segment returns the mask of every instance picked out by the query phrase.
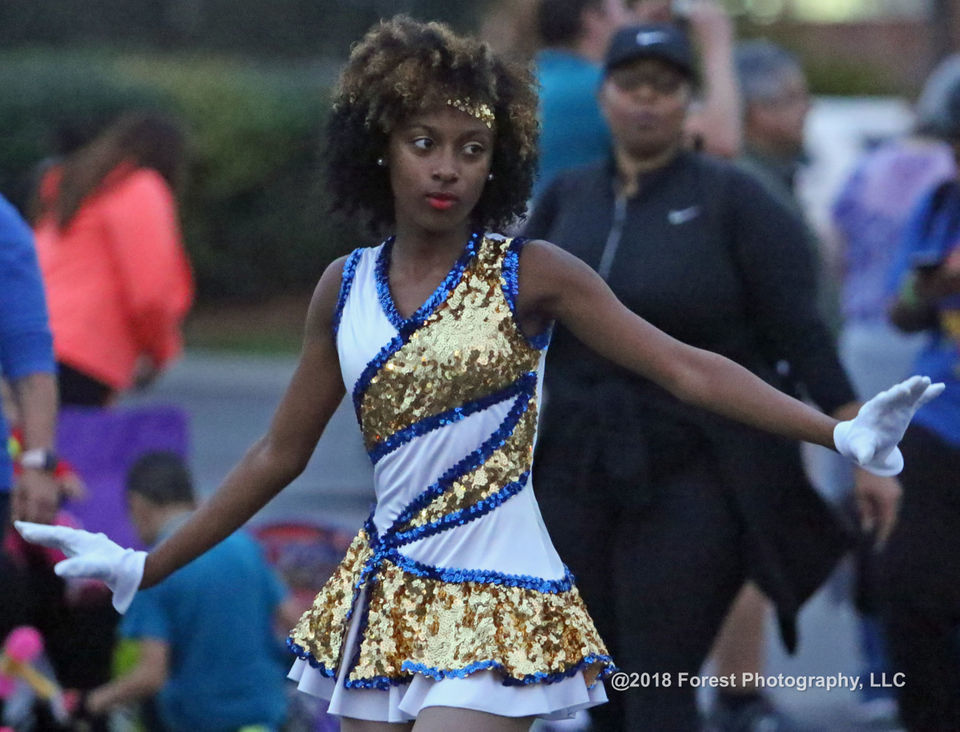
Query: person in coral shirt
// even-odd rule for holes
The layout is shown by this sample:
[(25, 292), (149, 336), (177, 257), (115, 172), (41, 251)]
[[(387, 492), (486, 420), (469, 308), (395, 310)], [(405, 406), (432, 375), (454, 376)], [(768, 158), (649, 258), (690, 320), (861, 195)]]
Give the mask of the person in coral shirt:
[(182, 350), (181, 324), (193, 300), (193, 279), (179, 228), (175, 198), (184, 165), (184, 135), (175, 123), (151, 114), (128, 113), (105, 130), (102, 134), (47, 171), (41, 181), (34, 205), (34, 227), (38, 256), (47, 291), (62, 404), (102, 406), (130, 386), (147, 384)]

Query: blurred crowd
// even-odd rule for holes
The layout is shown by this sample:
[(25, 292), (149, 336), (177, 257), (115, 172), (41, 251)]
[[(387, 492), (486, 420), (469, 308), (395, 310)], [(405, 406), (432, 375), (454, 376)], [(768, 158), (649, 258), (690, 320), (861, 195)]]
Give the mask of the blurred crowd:
[[(957, 295), (954, 147), (960, 133), (960, 79), (954, 57), (941, 63), (918, 96), (913, 130), (864, 150), (823, 218), (805, 207), (805, 129), (812, 102), (802, 62), (788, 50), (764, 39), (737, 42), (733, 24), (718, 2), (637, 3), (540, 0), (532, 15), (545, 46), (535, 54), (543, 108), (541, 174), (523, 234), (559, 243), (593, 266), (630, 308), (678, 339), (728, 355), (780, 387), (841, 418), (860, 402), (915, 371), (955, 384), (958, 371), (954, 311)], [(619, 665), (626, 670), (692, 674), (710, 657), (717, 677), (752, 678), (765, 667), (765, 624), (772, 605), (788, 650), (796, 644), (792, 616), (838, 558), (852, 548), (858, 559), (856, 593), (865, 673), (904, 673), (908, 683), (896, 693), (867, 684), (852, 724), (872, 728), (957, 729), (955, 543), (948, 537), (958, 522), (952, 492), (960, 446), (956, 396), (921, 412), (903, 445), (908, 467), (898, 481), (844, 468), (828, 451), (812, 448), (798, 456), (769, 441), (687, 413), (656, 388), (592, 357), (559, 330), (552, 342), (538, 460), (538, 485), (544, 516)], [(593, 712), (591, 729), (669, 729), (772, 730), (792, 728), (763, 689), (747, 683), (720, 689), (703, 715), (690, 688), (630, 689)], [(786, 553), (800, 543), (809, 561), (796, 567)], [(776, 492), (775, 509), (761, 507)]]
[[(591, 264), (629, 308), (676, 338), (734, 359), (774, 385), (846, 420), (863, 401), (914, 372), (948, 383), (944, 396), (921, 410), (902, 444), (907, 468), (898, 479), (851, 470), (824, 449), (804, 449), (682, 406), (657, 387), (587, 353), (563, 330), (554, 333), (535, 470), (544, 519), (618, 665), (627, 673), (697, 674), (706, 662), (718, 677), (762, 675), (768, 654), (767, 625), (775, 621), (785, 647), (797, 648), (796, 614), (845, 556), (856, 557), (855, 594), (863, 674), (906, 675), (900, 688), (866, 686), (851, 729), (960, 730), (960, 506), (954, 486), (960, 471), (960, 201), (956, 164), (960, 143), (960, 56), (943, 59), (917, 94), (912, 129), (863, 150), (823, 218), (807, 208), (805, 126), (813, 104), (803, 65), (795, 54), (768, 40), (738, 41), (734, 23), (718, 0), (531, 0), (507, 4), (485, 27), (519, 56), (531, 51), (540, 87), (540, 171), (527, 217), (515, 233), (552, 241)], [(182, 351), (182, 325), (194, 299), (193, 280), (177, 217), (188, 145), (182, 126), (167, 116), (132, 111), (60, 159), (40, 161), (29, 221), (0, 199), (0, 372), (5, 382), (0, 432), (10, 449), (0, 453), (0, 526), (7, 528), (0, 560), (0, 639), (23, 624), (40, 629), (46, 645), (45, 671), (77, 700), (26, 688), (0, 693), (0, 721), (18, 729), (105, 729), (114, 710), (138, 706), (143, 729), (281, 729), (288, 714), (275, 642), (296, 616), (283, 587), (251, 541), (237, 536), (155, 589), (140, 594), (121, 623), (100, 585), (64, 583), (52, 570), (59, 557), (25, 544), (9, 526), (11, 518), (77, 526), (70, 504), (104, 497), (56, 452), (57, 408), (111, 411), (129, 390), (147, 388)], [(794, 728), (761, 687), (747, 683), (723, 689), (701, 710), (695, 689), (677, 684), (609, 692), (610, 702), (570, 724), (593, 730), (789, 730)], [(176, 529), (195, 505), (182, 455), (150, 451), (125, 465), (124, 507), (144, 546)], [(136, 643), (139, 656), (118, 675), (112, 667), (118, 639)], [(244, 573), (243, 588), (221, 580)]]

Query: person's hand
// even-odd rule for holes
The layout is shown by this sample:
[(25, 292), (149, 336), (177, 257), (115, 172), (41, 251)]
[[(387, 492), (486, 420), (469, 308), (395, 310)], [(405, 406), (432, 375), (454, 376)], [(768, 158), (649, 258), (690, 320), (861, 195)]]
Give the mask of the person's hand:
[(78, 474), (70, 472), (58, 478), (58, 485), (62, 496), (66, 499), (74, 501), (84, 501), (88, 496), (88, 491), (85, 483)]
[(643, 0), (636, 4), (633, 11), (635, 19), (638, 24), (659, 23), (670, 23), (674, 19), (671, 9), (671, 4), (670, 0)]
[(942, 383), (932, 384), (928, 377), (914, 376), (878, 394), (863, 405), (854, 419), (838, 423), (834, 429), (834, 442), (838, 452), (873, 474), (881, 476), (897, 475), (903, 469), (903, 457), (897, 446), (917, 409), (939, 395), (945, 387)]
[(856, 469), (854, 477), (854, 496), (863, 531), (874, 535), (876, 545), (881, 546), (886, 542), (895, 524), (898, 514), (902, 491), (899, 481), (892, 477), (877, 476), (863, 469)]
[(15, 482), (12, 495), (11, 512), (13, 519), (41, 523), (52, 523), (59, 508), (61, 488), (58, 482), (52, 474), (46, 471), (31, 469), (24, 469)]
[(914, 274), (913, 288), (916, 295), (927, 301), (933, 301), (960, 293), (960, 267), (956, 266), (950, 267), (946, 263), (936, 268), (928, 271), (917, 270)]
[(127, 610), (141, 582), (147, 552), (120, 547), (103, 534), (57, 526), (48, 526), (30, 522), (16, 521), (15, 528), (27, 541), (58, 549), (69, 558), (56, 564), (53, 571), (62, 578), (88, 578), (102, 581), (113, 591), (113, 605), (118, 612), (123, 613)]
[(102, 687), (94, 690), (87, 693), (84, 706), (85, 710), (89, 715), (96, 716), (100, 716), (109, 711), (110, 707), (107, 693)]
[(735, 32), (732, 20), (724, 7), (714, 0), (688, 0), (680, 6), (680, 11), (689, 24), (691, 35), (702, 49), (708, 49), (720, 46), (728, 46), (732, 45)]

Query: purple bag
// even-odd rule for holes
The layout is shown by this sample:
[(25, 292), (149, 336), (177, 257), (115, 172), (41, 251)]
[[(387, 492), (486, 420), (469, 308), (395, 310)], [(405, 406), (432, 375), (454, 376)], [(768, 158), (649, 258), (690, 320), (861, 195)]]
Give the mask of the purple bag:
[(68, 502), (66, 508), (79, 519), (86, 530), (103, 533), (122, 546), (144, 548), (127, 516), (127, 509), (124, 497), (124, 481), (127, 472), (137, 458), (147, 452), (159, 450), (172, 451), (186, 458), (189, 451), (189, 419), (185, 411), (176, 407), (151, 405), (142, 407), (113, 407), (107, 408), (61, 407), (57, 431), (58, 453), (68, 461), (87, 485), (88, 494), (85, 500)]

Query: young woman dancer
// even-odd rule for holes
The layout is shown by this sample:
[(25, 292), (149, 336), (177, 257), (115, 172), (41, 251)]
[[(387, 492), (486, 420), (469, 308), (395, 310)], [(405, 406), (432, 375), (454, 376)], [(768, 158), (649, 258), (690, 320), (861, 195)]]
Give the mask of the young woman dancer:
[(301, 360), (269, 429), (188, 523), (148, 555), (122, 549), (103, 536), (20, 523), (19, 530), (30, 540), (61, 546), (72, 558), (59, 565), (60, 574), (105, 578), (121, 611), (138, 588), (150, 587), (236, 530), (304, 468), (328, 420), (348, 388), (375, 471), (378, 504), (333, 576), (291, 634), (290, 646), (299, 657), (291, 674), (302, 689), (328, 697), (345, 730), (521, 730), (536, 717), (561, 716), (606, 700), (601, 680), (615, 668), (542, 524), (530, 481), (543, 360), (553, 322), (560, 321), (595, 351), (663, 385), (680, 398), (766, 430), (833, 447), (881, 473), (899, 470), (897, 444), (917, 404), (939, 392), (919, 376), (876, 397), (853, 421), (841, 423), (773, 389), (733, 362), (674, 340), (625, 309), (591, 268), (547, 242), (506, 238), (489, 232), (521, 213), (529, 194), (535, 158), (536, 100), (530, 75), (495, 58), (483, 44), (455, 35), (442, 25), (398, 17), (373, 29), (354, 50), (340, 81), (329, 128), (329, 174), (335, 205), (347, 213), (364, 213), (394, 233), (377, 247), (359, 249), (332, 264), (322, 276), (310, 305)]

